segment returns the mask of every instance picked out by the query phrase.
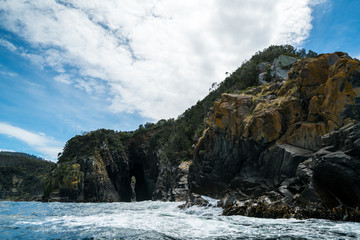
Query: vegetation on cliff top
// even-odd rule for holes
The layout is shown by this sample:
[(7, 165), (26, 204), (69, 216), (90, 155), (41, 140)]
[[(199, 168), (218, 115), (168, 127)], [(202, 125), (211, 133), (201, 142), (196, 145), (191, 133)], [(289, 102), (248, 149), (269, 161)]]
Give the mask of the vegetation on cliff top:
[(121, 149), (123, 148), (121, 140), (128, 137), (129, 135), (125, 133), (119, 133), (113, 130), (100, 129), (98, 130), (89, 132), (85, 132), (81, 135), (78, 135), (70, 139), (66, 144), (63, 152), (59, 154), (59, 159), (58, 157), (59, 162), (64, 162), (73, 160), (73, 158), (79, 155), (84, 156), (84, 157), (94, 155), (98, 148), (104, 145), (104, 144), (110, 148), (109, 150), (111, 151), (115, 149)]

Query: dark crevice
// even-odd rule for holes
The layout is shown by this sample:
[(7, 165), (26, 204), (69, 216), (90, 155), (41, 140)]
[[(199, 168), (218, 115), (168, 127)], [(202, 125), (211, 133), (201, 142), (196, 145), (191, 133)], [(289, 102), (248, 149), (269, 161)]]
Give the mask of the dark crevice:
[(114, 186), (114, 187), (117, 192), (119, 197), (119, 201), (124, 202), (130, 202), (131, 199), (130, 196), (131, 189), (129, 184), (127, 184), (128, 175), (125, 171), (120, 174), (115, 170), (110, 167), (107, 167), (107, 172), (110, 179)]
[(136, 180), (135, 188), (136, 200), (137, 201), (151, 200), (151, 195), (148, 190), (148, 188), (145, 177), (143, 165), (141, 163), (137, 162), (133, 162), (130, 166), (130, 170), (129, 187), (131, 182), (131, 177), (134, 176)]

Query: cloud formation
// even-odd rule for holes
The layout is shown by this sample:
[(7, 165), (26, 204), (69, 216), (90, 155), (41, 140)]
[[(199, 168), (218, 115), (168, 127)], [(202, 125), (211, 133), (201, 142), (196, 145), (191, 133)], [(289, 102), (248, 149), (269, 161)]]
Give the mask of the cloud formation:
[(52, 138), (47, 136), (43, 133), (39, 133), (37, 134), (18, 127), (13, 126), (7, 123), (0, 122), (0, 133), (17, 139), (23, 142), (32, 147), (39, 152), (44, 155), (45, 158), (52, 160), (57, 160), (57, 154), (62, 151), (61, 143), (58, 142)]
[[(51, 67), (59, 74), (53, 80), (82, 89), (91, 95), (96, 95), (109, 100), (108, 110), (115, 112), (138, 112), (144, 117), (155, 119), (175, 117), (206, 95), (211, 83), (223, 80), (227, 71), (234, 71), (245, 58), (249, 58), (253, 53), (272, 44), (292, 44), (298, 46), (308, 37), (311, 29), (311, 5), (315, 1), (305, 0), (294, 1), (282, 0), (244, 0), (240, 1), (232, 0), (164, 1), (160, 0), (135, 1), (131, 0), (113, 1), (81, 0), (77, 1), (61, 0), (52, 1), (40, 0), (29, 1), (15, 0), (3, 0), (0, 6), (0, 23), (2, 27), (18, 35), (30, 45), (26, 48), (18, 50), (20, 54), (41, 67)], [(2, 43), (15, 50), (20, 48), (4, 39)]]
[(16, 51), (17, 49), (12, 43), (4, 39), (0, 39), (0, 46), (4, 46), (5, 47), (11, 51)]

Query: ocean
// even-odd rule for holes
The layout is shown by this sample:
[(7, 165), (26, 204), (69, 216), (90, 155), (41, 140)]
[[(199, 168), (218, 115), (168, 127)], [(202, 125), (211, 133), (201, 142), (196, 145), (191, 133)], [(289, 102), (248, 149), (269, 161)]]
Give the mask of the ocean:
[(0, 239), (120, 239), (129, 240), (170, 239), (174, 240), (179, 239), (294, 239), (360, 239), (360, 223), (341, 222), (313, 219), (306, 220), (286, 219), (264, 219), (239, 216), (221, 216), (221, 208), (211, 207), (201, 207), (195, 206), (182, 211), (177, 206), (182, 203), (150, 201), (127, 203), (52, 203), (30, 202), (18, 202), (2, 201), (0, 205)]

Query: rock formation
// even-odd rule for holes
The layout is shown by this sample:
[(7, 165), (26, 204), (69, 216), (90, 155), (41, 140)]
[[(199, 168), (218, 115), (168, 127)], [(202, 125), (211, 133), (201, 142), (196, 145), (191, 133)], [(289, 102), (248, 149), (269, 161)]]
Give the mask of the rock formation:
[[(226, 209), (227, 214), (240, 214), (256, 216), (266, 216), (266, 208), (278, 209), (278, 214), (273, 213), (268, 216), (284, 217), (296, 208), (304, 209), (309, 202), (327, 209), (342, 206), (354, 209), (360, 206), (360, 177), (358, 169), (360, 152), (359, 148), (360, 138), (359, 134), (360, 106), (360, 62), (352, 59), (346, 54), (338, 52), (333, 54), (324, 54), (314, 58), (303, 59), (293, 63), (286, 82), (276, 78), (274, 82), (250, 89), (240, 94), (223, 94), (220, 100), (214, 104), (213, 110), (208, 122), (208, 126), (195, 149), (194, 161), (190, 169), (189, 178), (190, 192), (223, 198), (222, 204)], [(302, 214), (307, 217), (316, 217), (317, 214)], [(331, 218), (328, 214), (323, 213), (323, 217)], [(253, 208), (259, 208), (256, 214)]]
[[(187, 185), (183, 186), (177, 187), (178, 179), (181, 184), (181, 180), (176, 178), (183, 171), (180, 166), (174, 166), (170, 164), (160, 147), (155, 149), (149, 146), (151, 143), (150, 138), (159, 130), (155, 130), (132, 136), (124, 136), (111, 130), (100, 130), (88, 133), (82, 136), (77, 136), (70, 140), (65, 147), (64, 151), (60, 157), (56, 167), (48, 178), (46, 183), (44, 199), (46, 201), (103, 202), (128, 201), (159, 200), (184, 200), (187, 193)], [(180, 188), (176, 191), (185, 191), (181, 194), (175, 194), (175, 187)]]
[[(123, 201), (140, 200), (189, 201), (184, 206), (194, 204), (207, 205), (201, 194), (220, 199), (219, 206), (224, 207), (224, 214), (238, 214), (262, 217), (293, 217), (303, 218), (312, 217), (359, 221), (360, 191), (360, 62), (341, 52), (302, 59), (287, 55), (278, 55), (275, 59), (270, 56), (279, 49), (271, 46), (268, 52), (264, 51), (263, 58), (259, 54), (251, 59), (258, 59), (255, 65), (250, 61), (228, 78), (193, 108), (188, 110), (171, 125), (155, 125), (147, 130), (141, 130), (131, 133), (119, 133), (108, 130), (99, 130), (75, 137), (68, 142), (55, 168), (47, 180), (44, 201)], [(244, 90), (244, 82), (251, 86), (253, 80), (258, 81), (260, 85)], [(193, 150), (192, 163), (186, 156)], [(248, 72), (252, 80), (247, 81), (243, 78)], [(206, 104), (211, 101), (213, 105), (209, 112)], [(202, 133), (201, 137), (190, 131)], [(243, 86), (240, 90), (232, 86)], [(205, 126), (201, 123), (205, 117)]]

